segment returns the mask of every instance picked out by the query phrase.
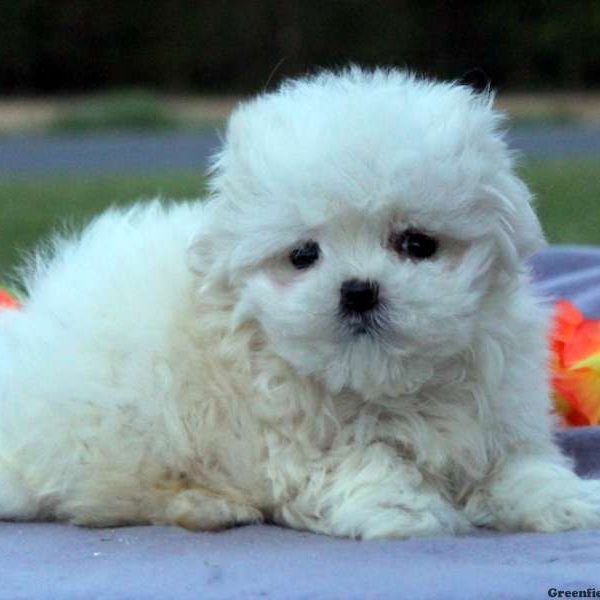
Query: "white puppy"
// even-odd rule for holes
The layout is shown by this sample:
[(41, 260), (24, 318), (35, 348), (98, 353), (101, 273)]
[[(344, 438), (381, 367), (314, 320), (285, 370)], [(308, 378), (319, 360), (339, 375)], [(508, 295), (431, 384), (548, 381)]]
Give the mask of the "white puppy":
[(5, 519), (57, 518), (92, 526), (173, 522), (190, 528), (211, 529), (264, 520), (327, 534), (368, 538), (454, 533), (479, 525), (506, 530), (552, 531), (600, 525), (600, 483), (579, 479), (553, 442), (546, 372), (546, 314), (532, 294), (522, 260), (544, 242), (528, 190), (516, 175), (489, 96), (462, 85), (421, 80), (400, 71), (350, 69), (288, 83), (239, 107), (231, 119), (223, 148), (213, 166), (210, 201), (167, 206), (156, 202), (102, 215), (77, 238), (56, 241), (52, 255), (39, 256), (25, 276), (29, 297), (22, 311), (5, 312), (0, 318), (0, 516)]

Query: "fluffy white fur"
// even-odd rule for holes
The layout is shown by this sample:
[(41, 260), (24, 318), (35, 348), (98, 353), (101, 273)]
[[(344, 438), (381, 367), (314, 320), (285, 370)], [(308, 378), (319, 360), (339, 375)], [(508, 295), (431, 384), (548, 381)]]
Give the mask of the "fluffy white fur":
[[(89, 526), (170, 522), (196, 529), (211, 529), (264, 520), (334, 535), (374, 538), (466, 532), (475, 525), (507, 530), (551, 531), (600, 526), (600, 483), (579, 479), (553, 442), (546, 376), (546, 313), (531, 292), (522, 260), (544, 242), (528, 190), (515, 174), (490, 96), (460, 85), (423, 80), (395, 70), (368, 72), (356, 68), (295, 81), (240, 106), (231, 118), (224, 146), (214, 163), (209, 201), (167, 205), (157, 201), (103, 214), (77, 237), (55, 241), (53, 252), (38, 256), (25, 278), (29, 297), (23, 310), (0, 315), (0, 516), (5, 519), (58, 518)], [(351, 278), (378, 280), (385, 305), (374, 331), (357, 336), (344, 323), (338, 309), (341, 283)], [(438, 238), (440, 251), (429, 260), (413, 261), (394, 252), (388, 242), (391, 233), (413, 227)], [(318, 242), (322, 253), (315, 265), (299, 272), (290, 265), (289, 251), (308, 239)]]

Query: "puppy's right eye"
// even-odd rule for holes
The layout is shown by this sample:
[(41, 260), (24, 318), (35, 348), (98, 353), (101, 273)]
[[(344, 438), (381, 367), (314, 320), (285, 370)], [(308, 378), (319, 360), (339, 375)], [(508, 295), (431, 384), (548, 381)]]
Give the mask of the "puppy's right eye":
[(319, 244), (311, 240), (296, 248), (290, 252), (289, 259), (292, 265), (297, 269), (301, 270), (306, 269), (313, 265), (318, 259), (320, 255), (320, 249)]
[(404, 256), (416, 260), (425, 260), (433, 257), (436, 253), (438, 249), (438, 241), (431, 236), (421, 231), (413, 229), (408, 229), (399, 234), (393, 234), (390, 241), (393, 248), (400, 256)]

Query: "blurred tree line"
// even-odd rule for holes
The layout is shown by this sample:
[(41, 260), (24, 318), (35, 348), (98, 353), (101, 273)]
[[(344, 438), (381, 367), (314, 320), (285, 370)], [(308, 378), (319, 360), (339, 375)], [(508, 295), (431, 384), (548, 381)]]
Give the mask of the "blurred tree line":
[(177, 91), (247, 91), (265, 86), (271, 75), (272, 81), (319, 66), (339, 66), (351, 61), (367, 64), (394, 64), (449, 78), (458, 77), (472, 67), (483, 67), (496, 86), (507, 87), (581, 88), (600, 85), (600, 0), (480, 0), (379, 0), (248, 0), (3, 0), (0, 5), (0, 94), (72, 91), (139, 85)]

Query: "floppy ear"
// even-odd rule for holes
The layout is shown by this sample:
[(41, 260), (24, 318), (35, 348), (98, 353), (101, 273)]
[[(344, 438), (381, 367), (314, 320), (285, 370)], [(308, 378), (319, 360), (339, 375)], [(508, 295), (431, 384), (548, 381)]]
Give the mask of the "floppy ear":
[(217, 211), (218, 207), (214, 205), (214, 199), (208, 199), (206, 203), (202, 221), (197, 231), (189, 242), (187, 252), (187, 263), (190, 269), (203, 275), (204, 282), (214, 282), (218, 279), (226, 280), (228, 272), (227, 266), (231, 250), (234, 246), (232, 233), (227, 226), (227, 220), (218, 219)]
[[(218, 280), (231, 283), (245, 272), (286, 248), (290, 239), (298, 239), (299, 231), (292, 218), (281, 218), (287, 213), (283, 210), (264, 212), (255, 207), (249, 210), (241, 205), (236, 205), (214, 195), (207, 203), (203, 221), (188, 245), (188, 266), (195, 272), (202, 273), (205, 279), (212, 282)], [(282, 226), (280, 222), (289, 223)]]
[(541, 225), (532, 205), (533, 197), (526, 185), (517, 177), (512, 174), (502, 178), (501, 186), (488, 188), (488, 192), (492, 195), (497, 203), (498, 220), (496, 224), (494, 233), (505, 270), (512, 272), (520, 270), (524, 260), (543, 248), (546, 244)]

